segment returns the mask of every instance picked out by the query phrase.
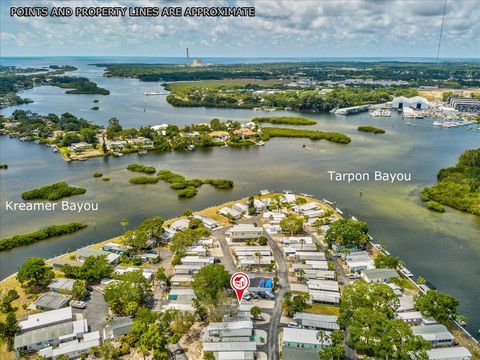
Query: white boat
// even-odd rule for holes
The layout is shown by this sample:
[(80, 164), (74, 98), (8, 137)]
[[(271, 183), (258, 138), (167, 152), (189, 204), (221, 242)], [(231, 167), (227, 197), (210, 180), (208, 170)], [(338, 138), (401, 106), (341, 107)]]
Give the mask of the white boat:
[(256, 143), (257, 146), (261, 146), (265, 145), (265, 142), (261, 141), (260, 141)]
[(337, 212), (342, 215), (344, 213), (337, 207), (335, 208), (336, 212)]
[(283, 194), (292, 194), (292, 191), (288, 190), (283, 190)]
[(299, 194), (305, 197), (313, 197), (313, 195), (305, 193), (301, 193)]
[(143, 155), (147, 153), (147, 150), (141, 149), (143, 150), (139, 150), (138, 153), (139, 155)]
[(195, 150), (195, 146), (193, 145), (189, 145), (188, 148), (189, 151), (191, 151)]

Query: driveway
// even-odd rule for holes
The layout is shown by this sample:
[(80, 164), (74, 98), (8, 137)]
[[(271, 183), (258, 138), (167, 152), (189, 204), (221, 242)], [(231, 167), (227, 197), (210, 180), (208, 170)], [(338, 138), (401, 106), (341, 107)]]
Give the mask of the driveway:
[(106, 319), (109, 314), (109, 310), (108, 305), (104, 299), (103, 293), (96, 289), (90, 294), (90, 299), (87, 300), (87, 305), (86, 309), (73, 309), (77, 313), (82, 313), (87, 320), (91, 331), (101, 330), (105, 327), (106, 323)]

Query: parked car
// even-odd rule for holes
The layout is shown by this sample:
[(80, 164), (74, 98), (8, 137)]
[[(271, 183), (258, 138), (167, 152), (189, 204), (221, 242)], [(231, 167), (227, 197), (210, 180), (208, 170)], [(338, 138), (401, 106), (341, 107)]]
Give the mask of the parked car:
[(86, 289), (91, 292), (94, 291), (93, 287), (90, 285), (86, 285)]
[(83, 301), (72, 301), (70, 304), (71, 307), (79, 309), (85, 309), (87, 307), (87, 303)]
[(297, 329), (301, 328), (301, 325), (300, 325), (295, 322), (292, 322), (288, 323), (287, 327), (292, 328), (297, 328)]
[(273, 300), (275, 299), (275, 295), (270, 291), (266, 290), (268, 291), (265, 291), (264, 293), (268, 299)]
[(256, 293), (258, 294), (258, 297), (259, 295), (262, 299), (266, 299), (267, 297), (267, 296), (264, 292), (260, 291)]
[(244, 295), (243, 297), (246, 301), (250, 301), (252, 298), (253, 297), (249, 294)]

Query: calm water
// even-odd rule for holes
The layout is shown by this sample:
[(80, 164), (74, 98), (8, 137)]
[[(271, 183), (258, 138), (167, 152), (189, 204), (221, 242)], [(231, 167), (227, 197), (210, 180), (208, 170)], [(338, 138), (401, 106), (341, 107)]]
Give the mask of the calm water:
[[(0, 172), (1, 189), (0, 237), (33, 231), (43, 226), (83, 220), (90, 225), (87, 229), (68, 237), (58, 238), (0, 254), (0, 278), (10, 275), (30, 256), (48, 257), (121, 234), (120, 218), (128, 218), (131, 228), (147, 217), (158, 215), (168, 218), (181, 214), (185, 208), (200, 209), (245, 196), (265, 188), (279, 191), (286, 189), (335, 200), (343, 211), (369, 223), (370, 232), (377, 242), (385, 244), (391, 253), (401, 257), (412, 272), (429, 280), (441, 290), (458, 297), (461, 302), (460, 311), (468, 317), (470, 331), (476, 335), (480, 325), (480, 218), (450, 209), (444, 214), (436, 214), (425, 209), (419, 199), (420, 189), (434, 182), (439, 168), (453, 165), (463, 150), (480, 146), (480, 133), (463, 128), (441, 129), (431, 127), (432, 119), (415, 120), (412, 126), (395, 114), (389, 119), (372, 118), (367, 114), (345, 117), (323, 114), (309, 116), (319, 122), (311, 128), (343, 132), (352, 136), (352, 143), (346, 146), (326, 142), (295, 139), (271, 140), (265, 146), (245, 149), (225, 149), (219, 148), (183, 153), (132, 155), (106, 160), (99, 158), (82, 162), (66, 163), (46, 147), (0, 136), (0, 163), (7, 163), (10, 169)], [(79, 67), (78, 75), (87, 76), (112, 92), (110, 96), (65, 95), (63, 90), (51, 87), (42, 87), (27, 91), (23, 94), (36, 102), (20, 107), (44, 114), (70, 112), (102, 124), (115, 115), (125, 127), (164, 123), (184, 124), (209, 120), (213, 118), (247, 120), (263, 113), (245, 110), (193, 109), (172, 108), (161, 96), (144, 96), (142, 92), (160, 88), (157, 83), (142, 83), (133, 79), (109, 79), (101, 77), (101, 69), (87, 66), (92, 60), (36, 60), (25, 65), (73, 64)], [(87, 189), (87, 193), (67, 200), (99, 203), (99, 211), (79, 214), (66, 211), (28, 213), (5, 211), (5, 201), (21, 201), (21, 192), (57, 181), (64, 181)], [(126, 170), (127, 164), (137, 162), (174, 171), (192, 177), (223, 177), (235, 180), (235, 188), (229, 191), (219, 191), (204, 185), (194, 199), (179, 200), (166, 183), (142, 186), (129, 184), (128, 179), (134, 175)], [(344, 172), (364, 172), (383, 171), (412, 173), (412, 181), (408, 183), (361, 182), (348, 184), (329, 181), (328, 170)], [(358, 133), (356, 127), (369, 124), (388, 130), (385, 135)], [(92, 177), (96, 170), (111, 178), (109, 183)], [(100, 112), (89, 110), (95, 98), (100, 99)], [(3, 109), (2, 114), (9, 115), (15, 108)]]

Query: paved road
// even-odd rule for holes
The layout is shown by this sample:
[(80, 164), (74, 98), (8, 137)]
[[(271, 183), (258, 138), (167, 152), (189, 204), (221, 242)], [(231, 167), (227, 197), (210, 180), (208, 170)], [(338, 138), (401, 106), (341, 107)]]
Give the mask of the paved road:
[(285, 292), (290, 289), (288, 278), (288, 266), (282, 252), (278, 246), (277, 242), (267, 233), (268, 244), (269, 244), (273, 252), (277, 265), (277, 275), (279, 279), (279, 290), (277, 293), (275, 301), (275, 305), (272, 311), (268, 334), (268, 359), (273, 360), (279, 360), (279, 338), (280, 322), (282, 311), (282, 303)]
[(223, 257), (221, 259), (222, 263), (229, 272), (233, 274), (233, 273), (237, 272), (237, 268), (229, 249), (229, 246), (225, 238), (225, 232), (232, 226), (229, 226), (213, 231), (212, 235), (219, 243), (223, 253)]

